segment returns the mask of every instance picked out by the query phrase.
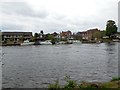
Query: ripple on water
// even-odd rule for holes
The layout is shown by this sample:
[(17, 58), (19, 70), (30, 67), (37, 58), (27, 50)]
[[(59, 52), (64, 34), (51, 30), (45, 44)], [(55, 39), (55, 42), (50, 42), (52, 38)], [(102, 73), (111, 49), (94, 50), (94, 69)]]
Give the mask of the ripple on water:
[(117, 65), (117, 58), (115, 58), (117, 53), (117, 46), (116, 44), (112, 45), (101, 44), (97, 45), (91, 44), (82, 44), (78, 45), (71, 45), (47, 46), (39, 46), (35, 47), (31, 46), (23, 47), (3, 47), (3, 51), (6, 55), (3, 55), (3, 63), (5, 64), (3, 67), (3, 87), (21, 87), (25, 88), (32, 87), (30, 88), (48, 87), (46, 86), (50, 83), (54, 83), (56, 81), (55, 80), (59, 79), (61, 84), (64, 84), (65, 82), (64, 78), (66, 75), (75, 80), (80, 81), (100, 81), (98, 82), (110, 80), (112, 76), (113, 77), (117, 75), (117, 67), (113, 67)]

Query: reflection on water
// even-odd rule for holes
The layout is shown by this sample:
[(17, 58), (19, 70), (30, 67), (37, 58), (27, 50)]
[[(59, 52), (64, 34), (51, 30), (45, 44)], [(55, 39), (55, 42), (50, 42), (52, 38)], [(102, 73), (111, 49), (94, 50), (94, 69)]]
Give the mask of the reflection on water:
[(33, 88), (47, 87), (48, 83), (52, 83), (56, 80), (59, 79), (61, 84), (64, 84), (64, 78), (66, 75), (70, 76), (73, 80), (77, 80), (77, 82), (84, 81), (94, 81), (103, 82), (108, 81), (113, 77), (118, 76), (118, 43), (111, 44), (107, 44), (101, 43), (103, 44), (90, 44), (72, 45), (74, 44), (68, 45), (50, 45), (44, 46), (45, 45), (36, 46), (24, 46), (18, 47), (20, 46), (7, 47), (3, 47), (3, 54), (4, 52), (3, 61), (4, 65), (3, 66), (3, 87), (8, 88), (13, 88), (17, 87), (17, 88), (21, 87), (26, 88), (30, 87)]

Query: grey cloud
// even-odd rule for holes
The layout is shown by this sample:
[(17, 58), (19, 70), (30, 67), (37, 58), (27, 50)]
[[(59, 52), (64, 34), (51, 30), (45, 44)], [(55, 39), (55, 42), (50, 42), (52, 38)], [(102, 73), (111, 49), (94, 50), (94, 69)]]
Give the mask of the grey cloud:
[(21, 25), (14, 24), (10, 23), (12, 24), (8, 23), (3, 23), (1, 28), (3, 31), (6, 30), (23, 30), (23, 26)]
[(48, 12), (44, 10), (40, 11), (37, 13), (26, 3), (24, 2), (3, 2), (2, 4), (1, 2), (1, 7), (3, 8), (0, 10), (4, 13), (9, 14), (15, 14), (20, 15), (33, 17), (44, 18), (48, 16), (50, 14)]
[(44, 30), (45, 33), (49, 33), (47, 32), (51, 33), (54, 32), (58, 32), (70, 30), (73, 32), (83, 31), (87, 31), (85, 30), (95, 28), (99, 28), (105, 25), (101, 25), (101, 23), (89, 22), (85, 22), (73, 24), (68, 22), (66, 23), (61, 23), (63, 22), (60, 23), (56, 21), (57, 22), (50, 22), (52, 23), (46, 22), (48, 23), (44, 22), (38, 22), (40, 23), (35, 25), (36, 29), (35, 27), (34, 31), (39, 32), (41, 31), (39, 30)]
[[(83, 30), (87, 30), (89, 28), (93, 28), (93, 27), (97, 28), (104, 29), (106, 24), (107, 19), (108, 19), (114, 16), (115, 18), (116, 14), (112, 14), (113, 10), (112, 8), (113, 7), (107, 6), (111, 8), (104, 8), (102, 8), (99, 13), (91, 16), (86, 15), (82, 17), (75, 15), (76, 16), (65, 15), (61, 13), (53, 12), (55, 13), (50, 13), (44, 9), (40, 9), (40, 11), (36, 12), (26, 3), (24, 2), (12, 2), (8, 3), (3, 3), (2, 6), (2, 12), (9, 16), (10, 19), (9, 20), (6, 20), (6, 19), (2, 22), (10, 22), (8, 23), (2, 23), (3, 26), (2, 26), (4, 30), (25, 30), (23, 29), (28, 28), (28, 30), (32, 30), (34, 32), (40, 32), (40, 30), (44, 30), (44, 32), (49, 33), (47, 32), (52, 32), (56, 31), (58, 32), (70, 30), (73, 32), (81, 31)], [(9, 14), (14, 14), (14, 16), (21, 15), (19, 19), (19, 16), (14, 18), (16, 19), (13, 21), (17, 21), (20, 23), (10, 23), (14, 20), (11, 19), (11, 16), (13, 19), (13, 16)], [(103, 14), (103, 11), (107, 11), (105, 12)], [(31, 18), (26, 18), (28, 16)], [(28, 26), (26, 24), (27, 22)], [(7, 16), (4, 17), (6, 17), (8, 18)], [(109, 11), (110, 10), (112, 11)]]
[(118, 27), (120, 33), (120, 2), (119, 0), (118, 7)]
[(52, 18), (56, 19), (57, 20), (63, 20), (67, 18), (66, 15), (58, 14), (59, 13), (54, 13), (53, 15), (52, 13)]

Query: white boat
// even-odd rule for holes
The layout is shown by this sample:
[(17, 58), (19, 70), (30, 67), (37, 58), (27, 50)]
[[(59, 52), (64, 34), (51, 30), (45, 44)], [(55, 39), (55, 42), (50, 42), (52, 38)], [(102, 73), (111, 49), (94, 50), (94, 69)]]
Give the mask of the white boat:
[(45, 40), (47, 41), (40, 41), (39, 43), (42, 45), (52, 45), (51, 41), (49, 40)]
[(113, 39), (113, 42), (120, 42), (120, 40), (118, 39)]
[(65, 44), (67, 42), (63, 41), (60, 41), (59, 44)]
[(72, 40), (73, 44), (81, 44), (81, 41), (77, 40), (73, 40), (73, 42)]
[(33, 45), (35, 43), (33, 42), (29, 42), (29, 40), (25, 40), (22, 44), (21, 42), (21, 45)]

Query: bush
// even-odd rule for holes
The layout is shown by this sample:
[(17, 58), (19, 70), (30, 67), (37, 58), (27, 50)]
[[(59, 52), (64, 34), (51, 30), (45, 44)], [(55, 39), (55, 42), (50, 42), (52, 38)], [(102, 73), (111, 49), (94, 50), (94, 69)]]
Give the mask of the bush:
[(113, 77), (111, 81), (116, 81), (120, 80), (120, 77)]
[(51, 84), (47, 87), (51, 90), (59, 90), (60, 89), (59, 80), (56, 80), (54, 84)]
[(60, 85), (58, 80), (55, 80), (57, 81), (53, 84), (51, 84), (47, 87), (51, 90), (61, 90), (59, 89), (66, 90), (77, 90), (75, 89), (79, 90), (83, 89), (90, 90), (95, 90), (97, 88), (103, 88), (100, 90), (106, 90), (106, 88), (120, 88), (118, 87), (119, 83), (118, 85), (120, 78), (120, 77), (116, 78), (114, 78), (116, 77), (112, 78), (111, 82), (103, 83), (99, 83), (95, 82), (97, 83), (82, 82), (81, 83), (81, 84), (75, 82), (77, 81), (71, 80), (69, 76), (66, 76), (65, 78), (66, 84), (63, 86)]

